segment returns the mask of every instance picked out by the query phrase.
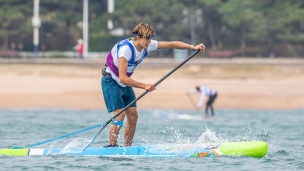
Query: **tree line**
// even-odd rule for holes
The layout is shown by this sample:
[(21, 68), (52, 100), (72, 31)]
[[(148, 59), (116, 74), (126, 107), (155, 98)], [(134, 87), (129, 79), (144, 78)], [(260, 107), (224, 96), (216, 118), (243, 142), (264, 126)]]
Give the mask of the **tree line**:
[[(115, 9), (113, 13), (108, 13), (107, 4), (107, 0), (89, 0), (89, 51), (109, 51), (116, 42), (121, 39), (132, 36), (132, 30), (136, 24), (143, 21), (148, 23), (154, 27), (158, 35), (157, 40), (179, 40), (191, 43), (197, 43), (202, 42), (207, 46), (208, 50), (219, 51), (232, 51), (239, 56), (268, 56), (272, 54), (277, 56), (304, 57), (304, 52), (303, 48), (304, 42), (304, 0), (298, 0), (179, 0), (115, 0)], [(73, 0), (69, 1), (55, 0), (40, 0), (40, 12), (41, 25), (39, 31), (39, 51), (66, 51), (71, 50), (75, 46), (78, 39), (82, 37), (82, 32), (83, 0)], [(23, 0), (0, 0), (0, 50), (10, 50), (33, 51), (33, 28), (32, 24), (33, 10), (33, 1)], [(112, 27), (108, 29), (108, 20), (112, 21)], [(114, 31), (120, 31), (123, 35), (114, 35)], [(172, 51), (164, 51), (164, 53), (172, 53)]]

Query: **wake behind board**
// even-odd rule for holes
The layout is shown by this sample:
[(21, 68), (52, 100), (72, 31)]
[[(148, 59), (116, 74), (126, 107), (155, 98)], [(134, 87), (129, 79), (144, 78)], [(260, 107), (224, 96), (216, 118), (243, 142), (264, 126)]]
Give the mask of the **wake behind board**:
[(197, 158), (223, 156), (236, 156), (251, 157), (260, 158), (266, 155), (268, 150), (268, 145), (266, 142), (256, 141), (252, 141), (250, 142), (230, 142), (215, 146), (204, 147), (203, 145), (193, 145), (184, 144), (168, 145), (146, 145), (140, 146), (122, 147), (100, 148), (88, 148), (83, 151), (76, 149), (72, 149), (63, 153), (61, 152), (62, 148), (54, 148), (50, 149), (46, 148), (16, 149), (0, 149), (0, 155), (13, 156), (35, 156), (58, 155), (67, 155), (90, 156), (113, 157), (136, 158), (173, 158), (177, 157), (184, 158)]
[(204, 120), (203, 115), (199, 116), (198, 114), (197, 116), (186, 114), (179, 114), (170, 112), (170, 113), (161, 112), (157, 110), (153, 114), (154, 117), (159, 118), (175, 119), (184, 120)]
[(183, 114), (177, 113), (173, 111), (167, 111), (155, 110), (153, 114), (153, 117), (160, 118), (169, 119), (186, 120), (207, 120), (211, 121), (215, 119), (218, 120), (225, 120), (227, 119), (222, 116), (217, 116), (213, 117), (210, 115), (209, 114), (206, 118), (205, 115), (203, 113), (199, 114)]

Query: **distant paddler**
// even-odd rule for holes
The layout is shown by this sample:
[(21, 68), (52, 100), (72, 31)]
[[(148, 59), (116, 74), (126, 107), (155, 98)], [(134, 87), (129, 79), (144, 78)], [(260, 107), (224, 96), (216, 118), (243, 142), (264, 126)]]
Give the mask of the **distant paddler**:
[(196, 106), (195, 106), (197, 110), (200, 110), (201, 106), (202, 107), (206, 97), (208, 98), (205, 105), (205, 117), (208, 117), (208, 111), (209, 107), (211, 111), (211, 116), (213, 117), (215, 116), (214, 111), (213, 104), (215, 100), (217, 97), (217, 91), (206, 86), (196, 86), (195, 88), (188, 90), (188, 96), (192, 103), (193, 103), (193, 100), (190, 94), (199, 93), (200, 93), (200, 98)]

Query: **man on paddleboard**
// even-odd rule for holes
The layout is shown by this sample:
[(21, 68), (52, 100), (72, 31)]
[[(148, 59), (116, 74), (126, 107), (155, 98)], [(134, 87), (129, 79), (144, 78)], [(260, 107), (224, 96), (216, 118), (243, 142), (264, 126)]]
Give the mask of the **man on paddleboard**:
[(189, 94), (200, 93), (200, 95), (201, 95), (197, 105), (197, 110), (199, 110), (202, 106), (204, 102), (206, 97), (208, 97), (208, 99), (205, 105), (205, 117), (208, 117), (208, 111), (209, 107), (211, 111), (211, 116), (214, 117), (214, 109), (212, 105), (214, 102), (217, 96), (217, 91), (208, 87), (204, 86), (197, 86), (194, 88), (189, 90), (188, 92)]
[[(156, 36), (155, 30), (149, 25), (147, 23), (141, 22), (133, 30), (133, 35), (134, 37), (123, 40), (114, 45), (106, 60), (106, 67), (103, 69), (101, 82), (104, 99), (108, 113), (113, 112), (115, 116), (128, 105), (136, 99), (133, 87), (143, 89), (150, 92), (156, 89), (156, 85), (149, 83), (143, 83), (133, 79), (130, 77), (150, 51), (153, 51), (157, 49), (172, 48), (180, 49), (205, 50), (204, 44), (192, 45), (178, 41), (160, 41), (152, 40), (152, 38)], [(138, 115), (136, 103), (135, 102), (127, 108), (123, 113), (112, 120), (109, 135), (110, 138), (109, 145), (103, 147), (118, 147), (117, 143), (117, 139), (125, 117), (126, 115), (127, 119), (124, 134), (124, 146), (131, 146), (135, 132)]]

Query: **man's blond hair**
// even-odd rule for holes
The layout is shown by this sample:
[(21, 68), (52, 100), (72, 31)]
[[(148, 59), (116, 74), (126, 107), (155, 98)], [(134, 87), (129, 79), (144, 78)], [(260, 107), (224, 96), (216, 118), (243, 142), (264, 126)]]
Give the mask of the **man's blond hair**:
[(138, 24), (138, 26), (137, 24), (133, 30), (133, 34), (140, 37), (145, 37), (145, 38), (153, 36), (155, 33), (155, 32), (154, 28), (149, 25), (149, 24), (142, 22)]

